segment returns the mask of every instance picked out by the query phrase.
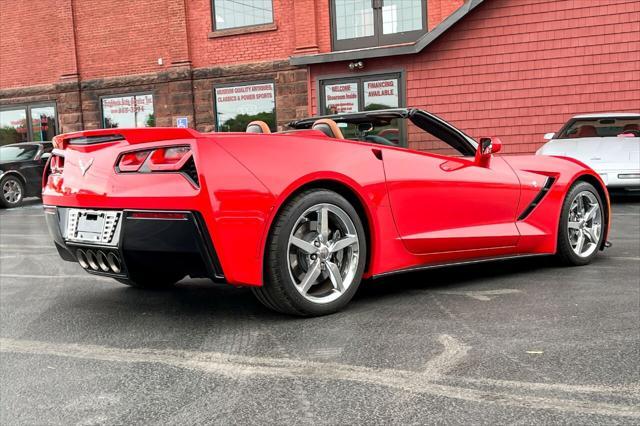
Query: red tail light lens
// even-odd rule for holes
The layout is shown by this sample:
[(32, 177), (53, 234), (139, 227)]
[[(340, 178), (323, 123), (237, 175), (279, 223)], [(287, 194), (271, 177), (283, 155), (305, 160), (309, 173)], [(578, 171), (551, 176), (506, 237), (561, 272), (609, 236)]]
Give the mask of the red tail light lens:
[(199, 187), (199, 180), (192, 153), (190, 146), (168, 146), (143, 150), (127, 152), (120, 155), (117, 161), (115, 169), (117, 173), (138, 173), (171, 172), (180, 173), (196, 187)]
[(175, 171), (180, 170), (190, 155), (190, 147), (180, 146), (182, 147), (172, 147), (157, 149), (150, 156), (148, 163), (149, 169), (152, 171)]
[(63, 157), (56, 155), (52, 155), (50, 159), (50, 170), (51, 174), (60, 174), (63, 172), (64, 166), (64, 157)]
[(134, 172), (138, 171), (143, 164), (144, 164), (152, 150), (147, 150), (143, 151), (139, 151), (122, 154), (118, 163), (118, 167), (119, 171), (124, 172)]
[(183, 213), (158, 212), (131, 212), (128, 217), (135, 219), (154, 219), (177, 220), (182, 220), (187, 219), (187, 214)]

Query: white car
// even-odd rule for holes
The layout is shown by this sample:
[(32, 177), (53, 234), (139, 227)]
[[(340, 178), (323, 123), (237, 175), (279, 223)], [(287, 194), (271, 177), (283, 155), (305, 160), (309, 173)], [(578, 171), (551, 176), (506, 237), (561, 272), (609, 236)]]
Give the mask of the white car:
[(614, 190), (640, 191), (640, 113), (604, 113), (602, 114), (588, 114), (575, 116), (568, 121), (558, 133), (548, 133), (544, 137), (549, 141), (535, 153), (538, 155), (562, 156), (574, 158), (584, 163), (600, 174), (609, 189)]

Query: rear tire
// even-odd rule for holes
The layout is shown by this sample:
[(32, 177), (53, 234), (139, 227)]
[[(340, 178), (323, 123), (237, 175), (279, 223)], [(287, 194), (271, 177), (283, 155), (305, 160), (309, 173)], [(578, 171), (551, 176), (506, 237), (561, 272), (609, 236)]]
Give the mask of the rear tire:
[(21, 179), (14, 175), (4, 177), (0, 181), (0, 206), (6, 208), (12, 208), (21, 206), (25, 195), (25, 187)]
[(580, 180), (571, 187), (564, 201), (561, 213), (558, 233), (557, 252), (556, 257), (563, 264), (571, 266), (579, 266), (589, 264), (598, 253), (603, 243), (605, 224), (606, 218), (602, 200), (600, 195), (592, 184)]
[(321, 189), (311, 189), (303, 192), (288, 202), (276, 218), (267, 243), (265, 258), (265, 277), (263, 286), (251, 288), (258, 300), (268, 308), (282, 313), (303, 316), (318, 316), (333, 313), (344, 307), (351, 299), (359, 286), (364, 270), (367, 253), (366, 237), (362, 221), (353, 206), (342, 196), (332, 191)]

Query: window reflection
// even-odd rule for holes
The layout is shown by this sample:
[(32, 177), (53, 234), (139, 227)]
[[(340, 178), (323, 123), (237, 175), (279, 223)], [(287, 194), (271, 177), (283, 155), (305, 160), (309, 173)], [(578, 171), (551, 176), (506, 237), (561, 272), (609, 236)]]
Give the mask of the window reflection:
[(248, 84), (235, 86), (219, 87), (215, 88), (215, 108), (217, 116), (216, 125), (217, 132), (244, 132), (248, 124), (252, 121), (258, 120), (266, 122), (272, 131), (276, 131), (275, 97), (274, 83), (259, 83), (257, 84)]
[(55, 108), (52, 106), (47, 106), (45, 107), (37, 107), (31, 108), (31, 121), (33, 137), (32, 138), (33, 141), (51, 141), (52, 139), (58, 132), (55, 114)]
[(153, 101), (153, 96), (149, 94), (143, 94), (141, 95), (134, 95), (104, 98), (102, 99), (103, 125), (104, 128), (122, 128), (151, 127), (155, 127), (155, 119)]
[(8, 144), (28, 141), (28, 130), (26, 116), (26, 109), (16, 109), (14, 110), (0, 110), (0, 145), (4, 145)]

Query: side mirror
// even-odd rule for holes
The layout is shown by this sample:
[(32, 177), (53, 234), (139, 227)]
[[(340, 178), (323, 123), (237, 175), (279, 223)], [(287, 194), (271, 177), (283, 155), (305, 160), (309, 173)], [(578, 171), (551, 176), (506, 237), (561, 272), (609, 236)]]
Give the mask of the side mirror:
[(553, 133), (546, 133), (543, 138), (546, 140), (550, 140), (554, 138), (555, 137), (555, 133), (551, 132)]
[(502, 147), (502, 143), (500, 139), (496, 137), (484, 137), (480, 139), (476, 154), (476, 162), (481, 165), (486, 165), (493, 154), (500, 152)]

